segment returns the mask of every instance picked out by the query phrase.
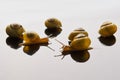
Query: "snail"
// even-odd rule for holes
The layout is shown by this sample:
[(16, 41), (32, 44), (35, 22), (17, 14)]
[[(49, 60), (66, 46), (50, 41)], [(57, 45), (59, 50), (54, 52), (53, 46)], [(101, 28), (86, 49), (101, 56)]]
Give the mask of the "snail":
[(61, 21), (56, 18), (50, 18), (45, 21), (45, 26), (48, 28), (58, 28), (62, 27)]
[[(70, 40), (72, 41), (68, 44), (70, 45), (65, 45), (61, 42), (59, 40), (55, 39), (56, 41), (63, 45), (62, 48), (62, 52), (61, 50), (62, 54), (62, 55), (66, 55), (70, 53), (71, 52), (76, 51), (80, 51), (89, 50), (93, 48), (89, 47), (91, 43), (91, 41), (89, 37), (88, 38), (88, 33), (82, 28), (78, 28), (80, 29), (76, 29), (72, 32), (77, 31), (79, 31), (79, 33), (75, 34), (75, 35), (71, 33), (70, 34), (68, 37), (69, 41)], [(73, 37), (73, 35), (74, 35), (74, 36)]]
[[(40, 36), (36, 32), (25, 32), (23, 33), (23, 40), (25, 41), (22, 43), (19, 44), (21, 46), (23, 45), (23, 46), (29, 46), (29, 50), (30, 52), (32, 51), (30, 50), (32, 46), (34, 46), (34, 45), (37, 46), (38, 44), (39, 46), (47, 46), (48, 48), (51, 49), (51, 50), (56, 51), (50, 47), (48, 46), (49, 43), (49, 40), (48, 37), (45, 37), (45, 38), (40, 38)], [(27, 51), (26, 48), (23, 51), (26, 51), (26, 54), (28, 52), (28, 47), (27, 47)], [(35, 48), (35, 47), (34, 48)]]
[(88, 36), (88, 34), (83, 28), (80, 28), (76, 29), (70, 33), (70, 36), (69, 34), (68, 39), (72, 41), (76, 35), (81, 34), (85, 34), (85, 36)]
[(105, 22), (101, 25), (101, 26), (99, 30), (99, 34), (103, 37), (107, 37), (111, 36), (117, 31), (117, 27), (114, 23), (107, 21)]
[(91, 43), (91, 41), (89, 37), (87, 36), (84, 35), (86, 34), (80, 34), (74, 37), (76, 38), (72, 41), (71, 42), (69, 45), (65, 45), (61, 42), (59, 40), (55, 39), (56, 41), (63, 45), (62, 49), (62, 53), (66, 53), (65, 54), (68, 52), (75, 51), (80, 51), (92, 49), (93, 48), (89, 47)]
[(47, 45), (49, 40), (46, 36), (46, 38), (40, 38), (40, 36), (35, 32), (24, 32), (23, 34), (23, 38), (24, 42), (19, 45), (25, 45), (26, 46), (38, 44), (43, 45)]
[(22, 26), (22, 25), (15, 23), (13, 24), (11, 24), (6, 27), (6, 33), (11, 37), (15, 37), (23, 39), (22, 38), (22, 33), (26, 31), (25, 30)]

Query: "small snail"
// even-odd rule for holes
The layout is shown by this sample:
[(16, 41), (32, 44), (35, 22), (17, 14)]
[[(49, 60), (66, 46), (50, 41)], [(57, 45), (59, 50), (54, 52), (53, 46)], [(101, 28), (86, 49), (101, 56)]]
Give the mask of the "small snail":
[(81, 34), (85, 34), (85, 36), (88, 36), (88, 34), (83, 28), (80, 28), (76, 29), (70, 33), (70, 36), (69, 34), (68, 39), (72, 41), (76, 35)]
[(48, 38), (40, 38), (40, 36), (35, 32), (25, 32), (24, 31), (23, 36), (24, 43), (19, 44), (21, 45), (25, 45), (25, 46), (37, 44), (43, 45), (47, 45), (49, 40)]
[(60, 21), (58, 19), (54, 18), (50, 18), (45, 21), (45, 26), (48, 28), (58, 28), (62, 27), (62, 25)]
[(13, 24), (11, 24), (6, 27), (6, 33), (11, 37), (23, 38), (22, 37), (22, 33), (25, 32), (24, 27), (23, 29), (22, 25), (15, 23)]
[(101, 26), (99, 32), (99, 33), (102, 37), (106, 37), (111, 36), (117, 31), (117, 26), (111, 22), (104, 22)]
[[(33, 51), (32, 54), (34, 51), (30, 49), (33, 47), (36, 48), (35, 46), (46, 46), (50, 49), (54, 51), (55, 50), (48, 46), (49, 42), (48, 44), (49, 40), (48, 37), (44, 38), (40, 38), (40, 36), (35, 32), (24, 32), (23, 34), (23, 38), (24, 42), (19, 44), (21, 47), (21, 45), (26, 46), (27, 46), (27, 50), (26, 47), (24, 47), (26, 48), (22, 50), (27, 53), (28, 52), (32, 53), (31, 52), (32, 51)], [(37, 50), (36, 49), (36, 51), (37, 51)]]

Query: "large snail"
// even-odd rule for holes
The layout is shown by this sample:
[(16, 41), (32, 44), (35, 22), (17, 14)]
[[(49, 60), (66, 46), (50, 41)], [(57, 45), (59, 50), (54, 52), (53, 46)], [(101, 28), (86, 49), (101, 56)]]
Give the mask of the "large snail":
[(40, 36), (35, 32), (24, 32), (23, 34), (23, 38), (24, 42), (19, 45), (25, 45), (26, 46), (38, 44), (43, 45), (41, 44), (45, 45), (43, 44), (48, 44), (49, 39), (47, 37), (45, 38), (40, 38)]
[(22, 37), (22, 33), (25, 32), (24, 27), (23, 29), (22, 25), (15, 23), (13, 24), (11, 24), (6, 27), (6, 33), (11, 37), (23, 38)]
[[(77, 34), (72, 40), (69, 45), (65, 45), (61, 42), (56, 39), (55, 40), (64, 46), (61, 48), (63, 49), (62, 52), (62, 54), (66, 54), (72, 51), (80, 51), (92, 49), (93, 48), (89, 47), (91, 43), (91, 41), (89, 37), (87, 36), (85, 35), (87, 34), (79, 33), (81, 34)], [(70, 35), (71, 35), (71, 34), (70, 33)]]
[(58, 28), (62, 27), (61, 21), (56, 18), (50, 18), (45, 21), (45, 26), (48, 28)]
[(99, 34), (103, 37), (108, 37), (113, 35), (117, 30), (117, 26), (111, 22), (107, 22), (109, 21), (105, 22), (101, 25), (101, 26), (99, 30)]

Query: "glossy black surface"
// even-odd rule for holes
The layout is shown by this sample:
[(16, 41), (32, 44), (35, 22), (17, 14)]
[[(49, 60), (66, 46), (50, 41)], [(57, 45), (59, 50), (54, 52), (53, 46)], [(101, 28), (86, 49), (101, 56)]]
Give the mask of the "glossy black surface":
[[(120, 71), (119, 72), (120, 66), (120, 62), (119, 64), (120, 58), (120, 27), (119, 29), (120, 23), (120, 9), (119, 0), (99, 0), (101, 1), (94, 0), (90, 1), (84, 0), (59, 0), (61, 1), (55, 0), (44, 0), (36, 1), (38, 0), (24, 1), (23, 0), (19, 1), (13, 0), (9, 1), (5, 0), (0, 2), (0, 37), (1, 35), (0, 42), (0, 51), (0, 80), (120, 80), (120, 75), (119, 77)], [(29, 51), (24, 51), (25, 47), (23, 46), (18, 46), (19, 41), (9, 38), (5, 31), (7, 25), (11, 23), (17, 23), (22, 24), (26, 31), (33, 31), (37, 32), (40, 36), (41, 37), (45, 37), (49, 36), (45, 33), (46, 29), (45, 24), (44, 26), (44, 21), (50, 17), (54, 17), (59, 19), (62, 23), (62, 31), (54, 36), (50, 38), (50, 44), (47, 46), (38, 46), (26, 47), (32, 49)], [(60, 52), (62, 45), (58, 43), (55, 39), (59, 40), (60, 41), (66, 45), (68, 45), (68, 36), (70, 32), (79, 27), (81, 27), (85, 29), (89, 34), (89, 36), (92, 42), (91, 44), (92, 50), (88, 50), (87, 53), (80, 52), (76, 52), (76, 54), (70, 54), (66, 55), (62, 60), (62, 56), (56, 57), (54, 56), (63, 54)], [(114, 23), (118, 26), (118, 30), (117, 31), (112, 38), (106, 39), (100, 38), (98, 31), (101, 25), (104, 21), (110, 21)], [(54, 49), (55, 51), (51, 50), (50, 48)]]

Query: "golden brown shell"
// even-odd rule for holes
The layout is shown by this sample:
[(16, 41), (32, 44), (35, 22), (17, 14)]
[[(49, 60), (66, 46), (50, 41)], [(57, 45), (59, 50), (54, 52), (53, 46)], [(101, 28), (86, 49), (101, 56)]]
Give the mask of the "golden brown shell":
[(101, 26), (99, 30), (99, 34), (103, 37), (108, 37), (113, 35), (117, 30), (117, 26), (111, 22), (104, 22)]
[(13, 24), (11, 24), (6, 27), (6, 33), (11, 37), (23, 38), (22, 37), (22, 33), (25, 32), (24, 27), (23, 29), (22, 25), (15, 23)]
[(45, 26), (48, 28), (58, 28), (62, 27), (62, 25), (61, 21), (56, 18), (50, 18), (45, 21)]

